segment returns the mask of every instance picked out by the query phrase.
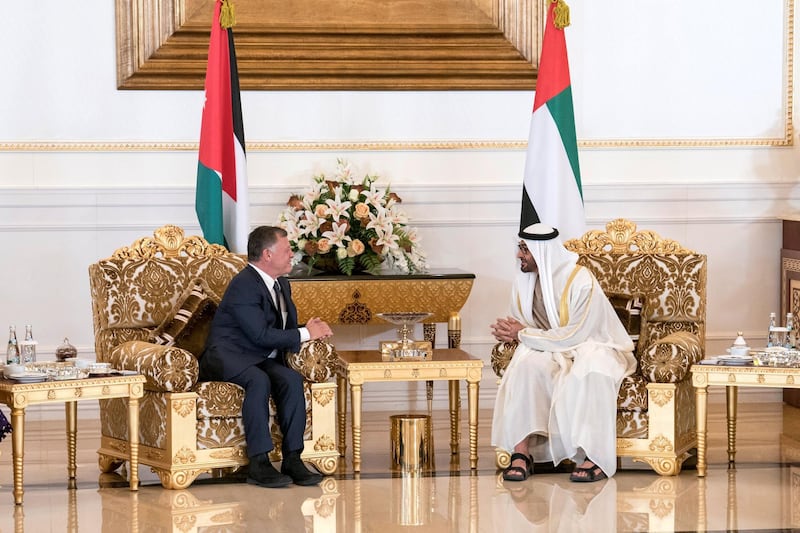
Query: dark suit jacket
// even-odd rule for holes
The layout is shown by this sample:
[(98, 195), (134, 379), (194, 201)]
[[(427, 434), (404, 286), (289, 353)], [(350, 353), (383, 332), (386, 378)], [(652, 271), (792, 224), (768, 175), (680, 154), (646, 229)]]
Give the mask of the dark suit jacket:
[(287, 321), (285, 329), (281, 329), (280, 314), (262, 278), (252, 266), (248, 265), (232, 279), (215, 314), (200, 362), (200, 379), (226, 381), (242, 372), (245, 368), (262, 363), (273, 349), (279, 350), (278, 360), (283, 362), (283, 352), (288, 351), (298, 352), (300, 348), (300, 335), (297, 322), (297, 310), (291, 299), (291, 290), (287, 278), (278, 278), (287, 308)]

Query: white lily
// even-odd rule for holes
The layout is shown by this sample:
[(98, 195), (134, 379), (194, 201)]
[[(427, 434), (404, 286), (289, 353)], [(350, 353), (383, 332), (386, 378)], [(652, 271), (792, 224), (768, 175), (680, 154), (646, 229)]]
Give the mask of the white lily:
[(384, 190), (380, 189), (373, 181), (370, 185), (369, 190), (362, 191), (362, 194), (365, 198), (364, 203), (374, 206), (377, 208), (383, 207)]
[(352, 240), (352, 238), (345, 234), (348, 228), (348, 224), (340, 224), (334, 221), (332, 230), (323, 232), (323, 237), (327, 238), (332, 246), (347, 247), (346, 241)]
[(391, 231), (386, 232), (386, 231), (375, 229), (379, 236), (375, 243), (379, 246), (383, 245), (387, 247), (390, 251), (399, 250), (399, 236), (395, 234)]
[(390, 201), (391, 205), (387, 210), (389, 218), (393, 224), (398, 225), (404, 225), (408, 223), (408, 218), (406, 214), (400, 209), (394, 201)]
[(367, 229), (373, 229), (378, 233), (392, 233), (392, 223), (388, 216), (386, 210), (381, 207), (377, 207), (376, 213), (369, 212), (369, 218), (370, 220), (367, 224)]
[(313, 204), (317, 201), (321, 194), (321, 183), (315, 183), (312, 187), (305, 192), (303, 198), (303, 205), (306, 210), (312, 210)]
[(301, 236), (302, 232), (295, 220), (286, 219), (282, 226), (287, 233), (288, 241), (295, 241)]
[(339, 158), (337, 161), (337, 172), (336, 177), (338, 181), (344, 182), (349, 184), (353, 184), (353, 181), (351, 165), (343, 159)]
[(301, 229), (302, 236), (316, 236), (321, 224), (325, 222), (326, 218), (317, 217), (312, 211), (308, 211), (305, 219), (299, 221), (298, 225)]
[(326, 204), (328, 207), (328, 215), (332, 218), (337, 220), (341, 218), (350, 218), (348, 210), (352, 204), (350, 201), (342, 201), (341, 196), (342, 188), (338, 186), (335, 190), (335, 198), (326, 200)]

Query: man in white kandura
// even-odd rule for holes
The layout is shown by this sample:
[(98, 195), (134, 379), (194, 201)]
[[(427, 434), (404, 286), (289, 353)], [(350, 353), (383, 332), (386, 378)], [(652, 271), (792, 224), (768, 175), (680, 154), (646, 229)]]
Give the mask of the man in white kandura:
[(513, 284), (510, 317), (498, 319), (491, 327), (494, 337), (501, 342), (520, 341), (499, 385), (493, 418), (492, 445), (508, 451), (513, 450), (510, 466), (502, 474), (507, 481), (523, 481), (533, 472), (533, 458), (540, 462), (552, 461), (554, 465), (571, 458), (577, 465), (569, 478), (573, 481), (598, 481), (616, 473), (616, 410), (618, 393), (623, 378), (634, 372), (636, 365), (631, 340), (597, 281), (589, 270), (576, 264), (578, 256), (564, 248), (555, 229), (542, 224), (534, 224), (520, 231), (519, 253), (521, 272)]

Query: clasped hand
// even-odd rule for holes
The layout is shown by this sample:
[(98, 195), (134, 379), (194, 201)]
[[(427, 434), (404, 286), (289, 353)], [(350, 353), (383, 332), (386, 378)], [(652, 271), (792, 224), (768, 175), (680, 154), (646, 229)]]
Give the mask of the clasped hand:
[(332, 336), (333, 334), (329, 325), (318, 317), (312, 317), (306, 324), (305, 326), (309, 333), (311, 340), (324, 339)]
[(499, 318), (495, 323), (490, 326), (493, 335), (499, 342), (514, 342), (519, 340), (518, 334), (520, 330), (524, 329), (524, 325), (512, 317), (507, 317), (505, 318)]

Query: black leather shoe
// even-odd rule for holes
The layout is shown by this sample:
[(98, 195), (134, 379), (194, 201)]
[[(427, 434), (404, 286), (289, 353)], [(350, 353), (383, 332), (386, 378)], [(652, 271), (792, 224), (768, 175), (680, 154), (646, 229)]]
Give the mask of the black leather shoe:
[(270, 461), (266, 453), (251, 457), (248, 472), (247, 483), (272, 488), (282, 487), (287, 486), (293, 482), (292, 478), (277, 471)]
[(309, 471), (301, 459), (299, 452), (293, 452), (285, 455), (281, 468), (281, 473), (290, 476), (293, 482), (298, 485), (305, 486), (318, 485), (322, 480), (323, 476), (319, 474)]

